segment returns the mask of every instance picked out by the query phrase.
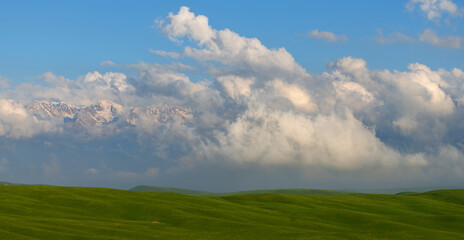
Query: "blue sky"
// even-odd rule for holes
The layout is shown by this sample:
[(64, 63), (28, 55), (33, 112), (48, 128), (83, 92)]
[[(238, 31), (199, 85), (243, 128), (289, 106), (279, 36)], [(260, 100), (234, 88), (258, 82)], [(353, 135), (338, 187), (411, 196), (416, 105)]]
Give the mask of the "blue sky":
[(464, 3), (456, 0), (348, 1), (324, 1), (108, 1), (1, 1), (0, 13), (0, 180), (13, 182), (127, 188), (140, 184), (180, 187), (214, 191), (230, 191), (263, 188), (368, 188), (460, 185), (464, 179), (464, 56)]
[[(100, 63), (107, 60), (122, 64), (131, 64), (139, 61), (156, 62), (164, 62), (168, 60), (150, 53), (149, 49), (182, 50), (181, 46), (168, 40), (153, 27), (153, 20), (165, 16), (167, 12), (173, 11), (181, 6), (186, 5), (199, 14), (208, 16), (213, 27), (220, 29), (228, 28), (246, 37), (255, 37), (271, 48), (285, 47), (308, 72), (319, 73), (326, 70), (325, 64), (344, 56), (356, 56), (367, 60), (371, 68), (404, 70), (408, 63), (419, 62), (434, 68), (443, 68), (462, 67), (464, 60), (462, 50), (433, 46), (419, 42), (402, 42), (387, 44), (376, 44), (379, 29), (386, 35), (397, 32), (416, 38), (425, 28), (430, 28), (442, 35), (464, 36), (462, 18), (450, 17), (445, 14), (440, 23), (427, 19), (426, 14), (418, 10), (408, 11), (405, 1), (333, 1), (269, 1), (264, 4), (260, 2), (240, 1), (139, 1), (135, 2), (121, 1), (2, 1), (0, 28), (2, 35), (0, 39), (0, 74), (17, 82), (31, 81), (40, 74), (50, 71), (73, 79), (87, 71), (100, 70)], [(346, 35), (349, 40), (345, 42), (331, 43), (305, 37), (308, 32), (315, 29)], [(447, 18), (451, 21), (450, 27), (442, 21)]]

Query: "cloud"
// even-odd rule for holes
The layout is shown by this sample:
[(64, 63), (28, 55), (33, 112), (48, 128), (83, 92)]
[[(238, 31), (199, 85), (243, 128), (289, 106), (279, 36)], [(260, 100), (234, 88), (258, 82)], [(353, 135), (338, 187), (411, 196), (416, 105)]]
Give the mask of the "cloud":
[(84, 171), (84, 174), (88, 175), (92, 175), (97, 174), (100, 172), (94, 168), (88, 168), (88, 169)]
[(180, 53), (172, 52), (168, 52), (160, 50), (152, 50), (151, 48), (150, 52), (161, 56), (168, 57), (175, 59), (179, 58), (181, 55)]
[(274, 94), (277, 96), (284, 97), (291, 101), (296, 108), (302, 111), (311, 113), (312, 112), (318, 112), (317, 106), (312, 100), (310, 95), (306, 91), (300, 87), (296, 85), (284, 83), (283, 81), (279, 80), (274, 80), (273, 82), (269, 82), (269, 86), (273, 89)]
[(41, 120), (32, 115), (22, 104), (15, 103), (14, 100), (0, 99), (0, 137), (17, 138), (26, 138), (31, 137), (38, 134), (47, 133), (53, 133), (60, 132), (62, 127), (58, 122), (47, 121)]
[(451, 0), (410, 0), (406, 6), (411, 12), (417, 7), (415, 6), (419, 6), (420, 10), (426, 14), (428, 19), (434, 21), (438, 22), (441, 18), (443, 14), (447, 14), (453, 16), (461, 16), (462, 12), (456, 4)]
[(349, 39), (344, 35), (337, 35), (331, 32), (323, 31), (321, 32), (316, 29), (314, 30), (313, 30), (306, 35), (309, 37), (319, 39), (324, 39), (329, 42), (346, 41)]
[(198, 48), (184, 47), (183, 55), (194, 58), (200, 61), (216, 61), (234, 67), (262, 74), (271, 75), (292, 75), (296, 77), (305, 77), (307, 73), (284, 48), (274, 49), (269, 49), (263, 45), (258, 39), (243, 37), (228, 29), (220, 30), (213, 29), (209, 24), (206, 16), (201, 15), (195, 16), (188, 7), (182, 7), (177, 14), (170, 13), (166, 18), (158, 22), (158, 27), (172, 40), (176, 41), (180, 38), (186, 37), (198, 43)]
[(380, 35), (376, 38), (376, 42), (379, 44), (388, 44), (398, 42), (414, 42), (415, 40), (415, 39), (411, 37), (398, 32), (394, 32), (389, 34), (388, 36), (384, 36), (383, 32), (379, 29), (378, 31), (378, 35)]
[(37, 78), (47, 84), (36, 84), (24, 83), (9, 91), (0, 92), (0, 98), (10, 98), (22, 103), (26, 104), (32, 101), (49, 100), (60, 101), (77, 105), (90, 105), (102, 100), (108, 100), (116, 102), (125, 101), (124, 97), (128, 95), (136, 89), (129, 83), (126, 75), (122, 73), (117, 73), (109, 72), (102, 74), (95, 71), (82, 76), (75, 80), (68, 79), (62, 76), (58, 76), (50, 72), (45, 73)]
[(0, 75), (0, 89), (3, 88), (9, 88), (10, 86), (10, 84), (8, 84), (12, 81), (11, 80), (7, 78)]
[(214, 90), (207, 87), (204, 84), (192, 82), (186, 74), (178, 72), (175, 70), (184, 69), (191, 69), (187, 66), (183, 65), (173, 65), (167, 66), (156, 64), (139, 63), (128, 66), (139, 71), (139, 75), (140, 81), (136, 83), (137, 94), (142, 95), (144, 97), (150, 96), (158, 98), (159, 100), (169, 102), (174, 105), (184, 104), (185, 102), (196, 103), (200, 101), (209, 106), (212, 102), (207, 101), (216, 98), (218, 93)]
[(376, 137), (374, 132), (366, 127), (348, 111), (342, 117), (332, 114), (327, 116), (323, 115), (311, 117), (292, 112), (284, 112), (271, 110), (259, 105), (251, 108), (238, 119), (229, 125), (227, 131), (218, 137), (220, 143), (215, 150), (224, 158), (240, 162), (255, 162), (265, 165), (292, 165), (304, 168), (314, 166), (325, 167), (333, 169), (355, 171), (353, 170), (367, 169), (378, 166), (389, 167), (404, 165), (424, 165), (428, 163), (424, 160), (417, 161), (415, 155), (402, 155), (385, 145)]
[(339, 59), (334, 62), (328, 64), (328, 68), (333, 68), (345, 75), (354, 77), (360, 81), (366, 83), (371, 82), (370, 76), (369, 75), (369, 71), (366, 66), (367, 64), (365, 60), (359, 58), (355, 58), (350, 56), (348, 57), (344, 57)]
[(115, 66), (119, 65), (113, 62), (108, 60), (109, 61), (104, 61), (100, 63), (100, 66)]
[(239, 101), (239, 100), (242, 96), (249, 97), (251, 93), (251, 86), (255, 81), (255, 79), (247, 78), (243, 78), (238, 76), (232, 75), (226, 75), (224, 76), (220, 76), (216, 79), (221, 85), (226, 94), (230, 97), (237, 101)]
[[(382, 72), (379, 76), (382, 80), (392, 82), (398, 91), (390, 96), (397, 99), (399, 95), (401, 102), (391, 102), (398, 105), (397, 109), (400, 114), (397, 119), (393, 121), (393, 126), (398, 127), (403, 134), (407, 135), (413, 132), (422, 131), (426, 126), (432, 130), (441, 127), (439, 123), (439, 119), (450, 115), (455, 111), (455, 105), (451, 98), (443, 89), (444, 83), (441, 78), (437, 73), (430, 70), (427, 66), (415, 63), (408, 66), (411, 72), (405, 73), (398, 73)], [(434, 119), (435, 123), (428, 122), (429, 118)], [(434, 124), (428, 127), (427, 124)]]
[[(168, 17), (158, 23), (163, 32), (167, 35), (173, 40), (177, 40), (176, 38), (180, 37), (189, 36), (191, 39), (199, 41), (200, 44), (205, 44), (209, 42), (214, 38), (218, 31), (212, 29), (208, 24), (208, 19), (206, 16), (202, 15), (195, 16), (188, 7), (183, 6), (176, 15), (169, 13)], [(167, 23), (165, 26), (165, 20)]]
[(464, 38), (463, 38), (456, 36), (449, 36), (441, 37), (437, 36), (435, 32), (434, 31), (430, 29), (426, 29), (423, 33), (419, 35), (419, 41), (424, 42), (434, 46), (451, 48), (460, 49), (462, 48), (462, 43), (464, 42)]

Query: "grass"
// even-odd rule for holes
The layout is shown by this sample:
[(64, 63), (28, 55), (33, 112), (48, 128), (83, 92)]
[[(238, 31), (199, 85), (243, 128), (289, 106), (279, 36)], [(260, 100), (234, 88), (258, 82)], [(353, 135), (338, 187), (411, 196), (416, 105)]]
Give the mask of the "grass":
[(199, 195), (197, 196), (203, 195), (207, 195), (212, 194), (212, 193), (204, 191), (190, 190), (191, 189), (175, 188), (164, 187), (152, 186), (144, 185), (140, 185), (133, 188), (129, 189), (129, 191), (140, 192), (167, 192), (184, 194), (191, 195)]
[(9, 186), (18, 185), (22, 185), (20, 184), (13, 183), (7, 182), (0, 182), (0, 186)]
[(304, 195), (342, 195), (357, 194), (359, 193), (349, 191), (331, 190), (309, 189), (274, 189), (256, 190), (242, 191), (234, 192), (216, 193), (179, 188), (174, 188), (140, 185), (128, 190), (130, 191), (141, 192), (164, 192), (177, 193), (197, 196), (210, 197), (218, 197), (235, 195), (248, 194), (276, 193), (281, 194)]
[(218, 197), (203, 197), (172, 193), (135, 192), (111, 189), (40, 186), (0, 186), (0, 239), (464, 239), (464, 190), (443, 190), (418, 194), (394, 195), (363, 194), (321, 195), (296, 195), (269, 193), (234, 195)]

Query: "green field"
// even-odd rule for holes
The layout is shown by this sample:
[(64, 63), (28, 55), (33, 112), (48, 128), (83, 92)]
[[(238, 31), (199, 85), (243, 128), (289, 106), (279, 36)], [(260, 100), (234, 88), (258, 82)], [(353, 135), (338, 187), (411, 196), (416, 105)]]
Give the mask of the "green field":
[(1, 186), (0, 191), (0, 239), (464, 239), (464, 190), (443, 190), (417, 194), (394, 195), (354, 194), (330, 195), (295, 195), (270, 193), (235, 195), (216, 197), (204, 197), (170, 193), (150, 193), (98, 188), (59, 187), (43, 186)]
[(252, 194), (275, 193), (281, 194), (302, 195), (341, 195), (360, 194), (356, 192), (333, 190), (309, 189), (276, 189), (256, 190), (242, 191), (234, 192), (216, 193), (179, 188), (174, 188), (140, 185), (133, 188), (129, 189), (129, 191), (142, 192), (164, 192), (177, 193), (197, 196), (212, 197), (218, 197), (235, 195)]

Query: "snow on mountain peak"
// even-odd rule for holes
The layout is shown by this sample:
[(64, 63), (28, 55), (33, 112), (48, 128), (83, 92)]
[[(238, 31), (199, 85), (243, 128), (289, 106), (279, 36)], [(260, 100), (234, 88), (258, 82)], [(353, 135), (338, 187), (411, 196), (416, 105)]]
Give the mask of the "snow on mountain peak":
[[(78, 128), (94, 126), (100, 126), (114, 122), (122, 122), (136, 125), (143, 119), (157, 123), (180, 122), (190, 122), (193, 118), (193, 111), (189, 108), (178, 106), (170, 106), (165, 104), (161, 104), (145, 107), (132, 107), (125, 110), (122, 105), (106, 100), (99, 100), (96, 104), (80, 107), (61, 102), (56, 102), (42, 101), (30, 103), (27, 108), (30, 112), (43, 118), (48, 118), (63, 119), (71, 128)], [(124, 112), (130, 113), (127, 116)]]

